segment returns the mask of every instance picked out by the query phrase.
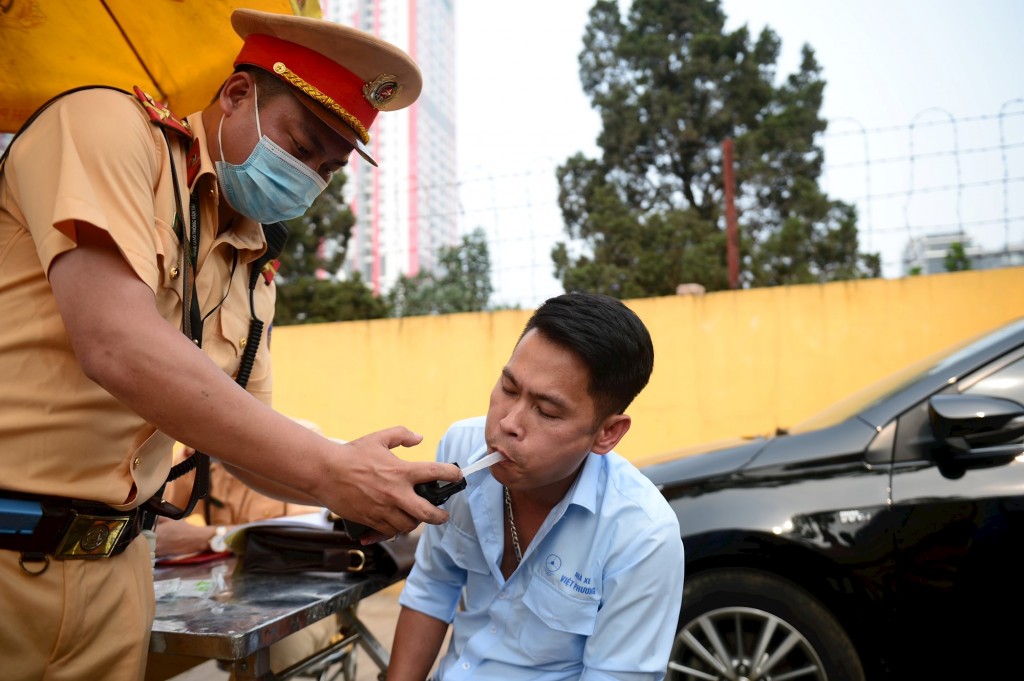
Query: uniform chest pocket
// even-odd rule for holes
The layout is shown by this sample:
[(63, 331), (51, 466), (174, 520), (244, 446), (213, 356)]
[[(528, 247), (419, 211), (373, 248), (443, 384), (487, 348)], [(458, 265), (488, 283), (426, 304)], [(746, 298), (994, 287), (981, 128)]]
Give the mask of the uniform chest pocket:
[(536, 664), (540, 665), (580, 659), (587, 639), (595, 630), (599, 606), (599, 595), (590, 597), (566, 593), (539, 576), (534, 576), (522, 599), (530, 614), (529, 621), (522, 622), (519, 628), (520, 649)]
[(441, 540), (441, 546), (457, 566), (471, 573), (489, 573), (487, 562), (480, 548), (481, 544), (479, 538), (474, 534), (469, 534), (462, 530), (458, 525), (459, 518), (454, 513)]
[(234, 371), (248, 342), (250, 322), (250, 316), (241, 314), (237, 306), (221, 305), (214, 315), (217, 319), (217, 323), (208, 331), (204, 328), (204, 348), (217, 364), (230, 371)]
[(464, 593), (465, 600), (464, 604), (467, 610), (474, 611), (487, 607), (493, 595), (495, 578), (491, 573), (487, 560), (480, 548), (482, 542), (474, 535), (468, 535), (457, 526), (457, 518), (453, 517), (449, 522), (440, 545), (457, 567), (467, 572)]

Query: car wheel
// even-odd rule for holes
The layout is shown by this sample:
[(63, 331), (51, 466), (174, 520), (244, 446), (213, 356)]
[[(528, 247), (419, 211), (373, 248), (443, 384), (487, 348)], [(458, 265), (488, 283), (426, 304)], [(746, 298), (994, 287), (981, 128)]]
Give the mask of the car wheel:
[(717, 680), (774, 681), (793, 679), (804, 681), (864, 681), (863, 668), (851, 641), (839, 623), (820, 602), (792, 583), (761, 571), (741, 569), (728, 569), (687, 576), (678, 631), (673, 647), (666, 676), (667, 681), (708, 681)]

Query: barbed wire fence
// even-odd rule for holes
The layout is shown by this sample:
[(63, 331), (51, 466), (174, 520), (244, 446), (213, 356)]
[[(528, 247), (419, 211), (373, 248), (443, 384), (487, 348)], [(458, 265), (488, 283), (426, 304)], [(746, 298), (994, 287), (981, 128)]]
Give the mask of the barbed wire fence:
[(862, 250), (882, 252), (885, 276), (901, 276), (903, 246), (912, 239), (939, 234), (955, 234), (967, 238), (986, 251), (1008, 250), (1024, 243), (1024, 197), (1020, 194), (1024, 182), (1024, 98), (1006, 101), (998, 113), (958, 118), (940, 108), (923, 109), (908, 125), (866, 129), (853, 119), (834, 119), (822, 139), (827, 155), (822, 187), (833, 197), (857, 205)]
[[(905, 275), (904, 253), (911, 240), (934, 235), (960, 235), (977, 249), (991, 253), (1024, 247), (1024, 97), (1005, 101), (997, 112), (959, 117), (935, 106), (921, 111), (908, 123), (868, 128), (852, 117), (834, 117), (818, 141), (826, 156), (820, 185), (830, 197), (856, 206), (861, 251), (881, 254), (883, 277), (893, 278)], [(469, 170), (456, 181), (456, 215), (436, 216), (447, 220), (456, 219), (462, 234), (481, 227), (487, 236), (492, 264), (493, 304), (530, 308), (562, 290), (554, 276), (551, 252), (556, 243), (567, 240), (558, 204), (556, 169), (566, 158), (538, 158), (523, 168), (511, 168), (504, 172)], [(435, 191), (439, 188), (420, 185), (412, 191)], [(0, 151), (11, 137), (0, 134)]]
[[(990, 253), (1024, 246), (1024, 98), (1007, 100), (996, 113), (959, 117), (939, 108), (924, 109), (906, 124), (867, 128), (854, 118), (833, 118), (818, 141), (826, 156), (820, 185), (831, 198), (857, 206), (860, 251), (880, 254), (884, 278), (904, 277), (904, 254), (910, 241), (928, 236), (958, 234), (977, 248)], [(558, 207), (557, 166), (567, 159), (542, 158), (525, 167), (500, 174), (465, 173), (458, 181), (460, 230), (468, 231), (480, 226), (488, 236), (496, 303), (532, 307), (562, 290), (553, 276), (552, 247), (567, 238)]]

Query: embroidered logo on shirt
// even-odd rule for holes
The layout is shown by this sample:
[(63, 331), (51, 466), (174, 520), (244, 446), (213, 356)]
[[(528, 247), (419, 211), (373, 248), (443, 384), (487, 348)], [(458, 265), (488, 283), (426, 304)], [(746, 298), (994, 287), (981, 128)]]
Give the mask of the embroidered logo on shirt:
[(545, 561), (545, 569), (550, 573), (554, 573), (560, 568), (562, 564), (562, 560), (558, 555), (554, 554), (550, 554)]
[(577, 593), (588, 595), (593, 595), (597, 593), (596, 587), (592, 585), (591, 577), (584, 577), (580, 572), (575, 572), (572, 578), (563, 573), (558, 579), (561, 583)]

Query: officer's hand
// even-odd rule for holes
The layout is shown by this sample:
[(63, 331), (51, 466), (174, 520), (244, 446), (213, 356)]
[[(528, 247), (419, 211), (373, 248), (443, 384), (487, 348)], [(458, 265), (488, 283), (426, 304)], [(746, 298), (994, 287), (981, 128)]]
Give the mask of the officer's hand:
[(400, 459), (391, 452), (391, 448), (400, 446), (409, 447), (419, 444), (423, 437), (403, 427), (398, 426), (370, 434), (344, 444), (338, 444), (338, 454), (316, 496), (325, 506), (342, 517), (368, 526), (378, 532), (368, 534), (365, 543), (411, 531), (423, 522), (439, 524), (448, 520), (448, 513), (415, 493), (413, 486), (421, 482), (442, 481), (456, 482), (462, 478), (461, 470), (456, 465), (433, 462), (411, 462)]

